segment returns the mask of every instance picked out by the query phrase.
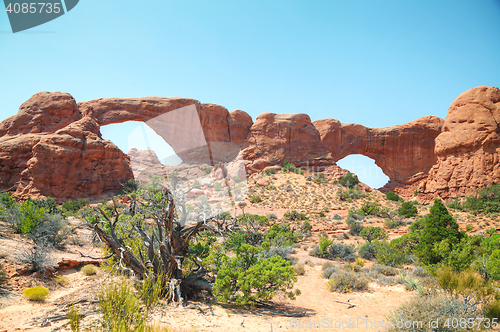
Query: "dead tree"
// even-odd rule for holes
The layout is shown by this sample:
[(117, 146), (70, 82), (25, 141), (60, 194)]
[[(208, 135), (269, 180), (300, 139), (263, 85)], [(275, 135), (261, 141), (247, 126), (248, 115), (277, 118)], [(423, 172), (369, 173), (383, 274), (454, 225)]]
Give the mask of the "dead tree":
[[(201, 259), (194, 257), (194, 261), (197, 267), (188, 274), (184, 273), (182, 269), (183, 262), (189, 254), (190, 241), (200, 232), (206, 230), (217, 230), (209, 223), (210, 219), (206, 220), (201, 220), (195, 224), (185, 225), (176, 220), (174, 198), (170, 190), (165, 185), (156, 190), (142, 190), (140, 195), (131, 195), (131, 207), (134, 211), (129, 211), (129, 215), (139, 215), (134, 223), (128, 224), (124, 233), (122, 224), (121, 229), (122, 239), (117, 234), (116, 228), (122, 220), (115, 199), (113, 211), (107, 213), (100, 207), (95, 208), (94, 218), (91, 222), (93, 229), (101, 240), (108, 246), (117, 258), (122, 270), (127, 270), (140, 279), (151, 278), (155, 280), (159, 277), (164, 278), (163, 284), (168, 285), (169, 297), (182, 303), (181, 293), (189, 296), (196, 294), (203, 290), (211, 291), (213, 285), (203, 278), (207, 272), (201, 265)], [(141, 239), (142, 246), (134, 256), (133, 249), (126, 245), (125, 239), (132, 239), (137, 237)]]

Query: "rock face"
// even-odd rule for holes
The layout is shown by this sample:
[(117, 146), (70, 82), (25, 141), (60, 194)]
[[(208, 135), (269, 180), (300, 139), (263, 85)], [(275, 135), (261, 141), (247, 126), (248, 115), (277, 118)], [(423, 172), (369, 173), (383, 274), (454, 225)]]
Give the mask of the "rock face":
[(495, 87), (480, 86), (464, 92), (451, 104), (441, 132), (436, 139), (435, 153), (438, 159), (428, 173), (427, 177), (415, 186), (419, 193), (418, 197), (424, 201), (428, 201), (435, 197), (448, 197), (463, 196), (474, 190), (500, 182), (500, 90)]
[(500, 92), (498, 88), (478, 87), (462, 93), (451, 105), (446, 121), (430, 115), (405, 124), (383, 128), (371, 128), (356, 124), (343, 124), (334, 119), (324, 119), (312, 122), (308, 115), (299, 113), (289, 114), (262, 113), (253, 122), (250, 116), (241, 110), (229, 111), (222, 106), (202, 103), (193, 99), (177, 97), (153, 97), (122, 99), (110, 98), (78, 103), (67, 93), (40, 92), (21, 105), (18, 114), (0, 122), (0, 189), (13, 191), (20, 198), (36, 195), (53, 196), (61, 200), (100, 195), (120, 189), (122, 183), (133, 177), (140, 167), (162, 172), (164, 168), (154, 157), (135, 150), (129, 151), (132, 161), (112, 143), (101, 138), (99, 126), (133, 120), (144, 122), (163, 138), (186, 164), (216, 164), (233, 160), (238, 154), (250, 174), (280, 164), (287, 160), (298, 166), (322, 169), (351, 154), (361, 154), (374, 159), (376, 163), (391, 180), (383, 190), (394, 190), (407, 197), (413, 196), (413, 191), (418, 190), (420, 200), (425, 201), (437, 196), (444, 197), (467, 194), (470, 189), (480, 188), (500, 180), (499, 157), (500, 128)]
[(18, 114), (0, 123), (0, 158), (0, 189), (14, 191), (15, 197), (24, 198), (31, 196), (49, 196), (61, 199), (72, 199), (82, 197), (98, 196), (104, 193), (120, 189), (120, 183), (133, 177), (127, 156), (114, 144), (101, 138), (98, 123), (92, 118), (81, 114), (74, 99), (68, 94), (42, 92), (35, 95), (22, 105)]

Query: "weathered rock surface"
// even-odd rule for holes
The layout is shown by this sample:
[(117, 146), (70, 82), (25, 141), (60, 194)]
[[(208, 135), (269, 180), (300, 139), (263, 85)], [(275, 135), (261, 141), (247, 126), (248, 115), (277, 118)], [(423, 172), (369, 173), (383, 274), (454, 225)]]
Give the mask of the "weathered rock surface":
[(324, 119), (312, 122), (308, 115), (299, 113), (289, 114), (262, 113), (253, 121), (249, 115), (239, 110), (229, 111), (222, 106), (202, 103), (193, 99), (177, 97), (116, 98), (99, 99), (77, 104), (69, 94), (44, 92), (37, 93), (20, 107), (18, 114), (0, 122), (0, 189), (14, 191), (18, 197), (24, 198), (30, 195), (52, 196), (61, 199), (95, 196), (120, 189), (122, 183), (138, 174), (138, 170), (150, 169), (160, 173), (165, 169), (154, 157), (130, 150), (132, 161), (112, 143), (101, 138), (99, 126), (133, 120), (144, 122), (163, 138), (186, 164), (216, 164), (233, 160), (240, 152), (240, 164), (245, 164), (249, 173), (282, 164), (285, 159), (296, 165), (321, 169), (351, 154), (360, 154), (373, 158), (391, 180), (385, 187), (410, 197), (417, 188), (421, 200), (428, 200), (435, 196), (447, 197), (465, 194), (470, 190), (500, 181), (499, 152), (500, 91), (496, 88), (478, 87), (462, 93), (451, 105), (446, 121), (430, 115), (402, 125), (383, 128), (371, 128), (356, 124), (343, 124), (334, 119)]
[(435, 197), (450, 197), (463, 196), (475, 190), (500, 182), (500, 90), (495, 87), (480, 86), (466, 91), (459, 96), (450, 106), (442, 131), (436, 139), (435, 153), (438, 159), (428, 173), (427, 177), (412, 187), (418, 190), (420, 200), (429, 201)]

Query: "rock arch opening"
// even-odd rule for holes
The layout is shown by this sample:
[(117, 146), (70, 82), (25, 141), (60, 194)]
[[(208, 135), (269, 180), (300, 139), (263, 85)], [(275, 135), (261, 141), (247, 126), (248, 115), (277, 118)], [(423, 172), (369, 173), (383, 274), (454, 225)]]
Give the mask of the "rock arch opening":
[(125, 121), (127, 122), (117, 123), (101, 126), (101, 133), (103, 138), (111, 141), (119, 147), (125, 154), (135, 153), (130, 149), (135, 149), (138, 151), (154, 151), (160, 163), (167, 166), (175, 166), (182, 163), (182, 159), (177, 155), (172, 147), (159, 135), (156, 132), (143, 122), (137, 121)]
[(349, 155), (337, 161), (337, 165), (345, 169), (358, 176), (358, 179), (362, 182), (375, 189), (381, 188), (390, 180), (388, 176), (384, 173), (380, 167), (376, 165), (373, 159), (360, 154), (352, 154), (354, 155)]

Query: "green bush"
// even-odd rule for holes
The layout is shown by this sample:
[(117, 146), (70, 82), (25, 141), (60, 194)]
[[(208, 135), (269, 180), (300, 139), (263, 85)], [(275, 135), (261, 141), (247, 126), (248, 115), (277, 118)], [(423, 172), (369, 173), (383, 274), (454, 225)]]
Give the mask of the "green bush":
[(328, 289), (332, 292), (336, 291), (337, 292), (346, 293), (354, 291), (362, 291), (368, 288), (369, 279), (364, 276), (361, 276), (351, 271), (343, 271), (339, 270), (334, 272), (330, 275), (329, 280), (327, 284)]
[(364, 202), (360, 209), (360, 212), (364, 214), (366, 216), (377, 216), (381, 217), (386, 216), (388, 212), (388, 208), (383, 208), (379, 203), (375, 202), (365, 201), (367, 202)]
[(398, 214), (399, 216), (403, 216), (406, 218), (411, 218), (417, 216), (418, 212), (418, 211), (415, 205), (416, 203), (417, 202), (413, 202), (409, 201), (410, 202), (403, 202), (398, 210)]
[(382, 229), (383, 228), (370, 226), (365, 228), (361, 231), (359, 235), (363, 237), (366, 241), (371, 242), (374, 240), (383, 240), (387, 238), (386, 232)]
[(376, 254), (375, 254), (377, 263), (393, 267), (397, 267), (409, 262), (408, 260), (408, 256), (406, 252), (401, 250), (391, 241), (390, 243), (386, 241), (374, 241)]
[(220, 182), (215, 182), (213, 186), (213, 190), (218, 191), (222, 190), (222, 186)]
[(359, 180), (358, 180), (357, 176), (349, 172), (348, 172), (344, 174), (339, 181), (340, 184), (345, 187), (351, 189), (355, 187), (359, 184)]
[(252, 196), (251, 196), (249, 200), (252, 203), (258, 203), (262, 202), (262, 198), (260, 196), (256, 195)]
[(23, 290), (22, 294), (27, 298), (30, 300), (35, 301), (43, 302), (49, 294), (49, 290), (47, 288), (40, 286), (37, 286)]
[(278, 256), (271, 257), (266, 259), (259, 259), (259, 253), (263, 249), (246, 244), (242, 244), (241, 248), (236, 252), (234, 257), (230, 257), (222, 252), (212, 253), (208, 260), (214, 265), (214, 269), (216, 276), (213, 292), (221, 302), (234, 302), (240, 304), (247, 304), (254, 305), (258, 300), (269, 301), (278, 291), (285, 293), (288, 297), (293, 299), (297, 293), (291, 291), (293, 283), (297, 281), (294, 269), (289, 262)]
[(297, 210), (293, 210), (284, 213), (283, 218), (286, 220), (296, 221), (301, 220), (306, 220), (308, 219), (305, 213), (301, 213), (296, 211)]
[(285, 159), (284, 164), (282, 168), (282, 173), (294, 173), (303, 175), (304, 173), (301, 169), (296, 167), (295, 165), (288, 162), (289, 161)]
[(21, 204), (18, 211), (22, 214), (22, 218), (18, 226), (17, 231), (22, 234), (31, 233), (35, 228), (35, 227), (43, 222), (45, 218), (46, 209), (42, 207), (38, 207), (34, 204), (32, 200), (28, 198), (26, 201)]
[(97, 273), (97, 269), (94, 265), (88, 264), (83, 267), (82, 267), (81, 271), (84, 275), (88, 276), (95, 275)]
[(434, 204), (431, 208), (429, 214), (425, 217), (423, 221), (425, 225), (419, 240), (419, 244), (415, 247), (415, 254), (423, 264), (436, 264), (440, 262), (443, 257), (440, 252), (435, 250), (435, 244), (436, 244), (446, 239), (451, 251), (455, 245), (458, 244), (465, 235), (464, 233), (459, 231), (459, 227), (440, 199), (435, 199)]
[(333, 241), (328, 239), (326, 236), (320, 236), (319, 240), (319, 244), (320, 252), (321, 256), (325, 256), (327, 254), (327, 250), (330, 245), (331, 245)]
[(386, 198), (387, 199), (393, 201), (403, 201), (403, 200), (400, 196), (395, 193), (391, 191), (390, 191), (385, 194)]

